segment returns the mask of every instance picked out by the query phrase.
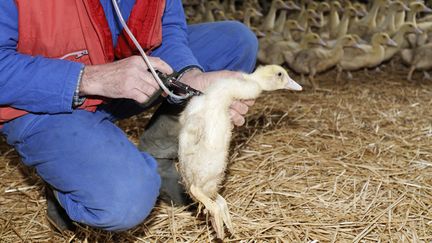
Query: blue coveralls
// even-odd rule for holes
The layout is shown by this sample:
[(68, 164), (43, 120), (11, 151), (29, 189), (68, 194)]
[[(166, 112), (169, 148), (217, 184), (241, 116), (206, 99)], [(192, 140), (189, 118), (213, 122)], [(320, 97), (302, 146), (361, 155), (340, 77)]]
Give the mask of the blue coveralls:
[[(32, 113), (8, 122), (0, 130), (9, 144), (15, 147), (26, 165), (35, 167), (39, 175), (55, 189), (59, 201), (72, 220), (103, 229), (116, 231), (128, 229), (140, 223), (148, 216), (154, 205), (159, 192), (160, 180), (155, 159), (147, 153), (141, 152), (128, 139), (124, 132), (113, 123), (112, 115), (102, 108), (93, 113), (83, 110), (72, 109), (72, 99), (82, 64), (69, 61), (27, 56), (16, 52), (18, 37), (18, 13), (13, 0), (0, 1), (0, 101), (0, 105), (9, 105), (32, 112)], [(163, 43), (151, 54), (161, 58), (177, 70), (189, 65), (198, 65), (206, 71), (230, 70), (250, 72), (254, 69), (258, 45), (255, 35), (240, 23), (231, 21), (191, 25), (186, 26), (181, 0), (167, 0), (163, 21)], [(121, 29), (114, 12), (110, 0), (101, 0), (115, 43)], [(124, 16), (127, 19), (135, 0), (124, 0), (119, 3)]]

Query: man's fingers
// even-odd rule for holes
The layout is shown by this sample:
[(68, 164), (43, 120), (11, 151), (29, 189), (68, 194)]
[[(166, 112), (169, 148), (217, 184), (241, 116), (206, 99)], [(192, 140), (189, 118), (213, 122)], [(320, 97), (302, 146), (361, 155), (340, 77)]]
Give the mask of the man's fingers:
[(233, 122), (234, 125), (237, 126), (242, 126), (245, 122), (245, 118), (234, 110), (230, 109), (230, 117)]
[(165, 62), (161, 59), (157, 57), (149, 57), (150, 62), (154, 68), (158, 70), (163, 73), (168, 74), (169, 74), (173, 73), (173, 69)]
[(238, 112), (239, 114), (244, 115), (248, 112), (249, 108), (249, 106), (248, 105), (244, 103), (239, 101), (235, 101), (235, 103), (234, 101), (230, 107), (232, 109)]
[(129, 98), (134, 100), (141, 104), (145, 103), (149, 100), (150, 96), (149, 96), (145, 93), (138, 89), (134, 89), (131, 93), (131, 94)]
[(255, 104), (255, 100), (253, 99), (249, 99), (251, 100), (242, 100), (242, 102), (249, 106), (249, 107), (254, 105)]

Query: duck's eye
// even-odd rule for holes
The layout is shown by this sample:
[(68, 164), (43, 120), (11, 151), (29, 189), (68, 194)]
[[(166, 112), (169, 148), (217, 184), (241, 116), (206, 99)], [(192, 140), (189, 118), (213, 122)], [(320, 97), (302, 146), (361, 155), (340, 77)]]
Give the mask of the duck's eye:
[(282, 75), (282, 72), (278, 72), (277, 75), (279, 77), (283, 76)]

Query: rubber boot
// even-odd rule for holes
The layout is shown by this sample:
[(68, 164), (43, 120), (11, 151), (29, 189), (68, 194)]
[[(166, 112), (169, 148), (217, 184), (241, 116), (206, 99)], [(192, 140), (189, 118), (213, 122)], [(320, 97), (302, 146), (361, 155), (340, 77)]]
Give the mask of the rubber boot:
[(66, 212), (60, 204), (55, 196), (52, 188), (48, 185), (47, 185), (45, 189), (45, 193), (47, 204), (47, 218), (50, 224), (57, 230), (62, 233), (63, 232), (67, 230), (73, 231), (73, 233), (76, 229), (76, 225), (74, 225), (72, 220), (69, 217)]
[(190, 198), (187, 194), (184, 187), (181, 182), (181, 178), (176, 168), (176, 163), (178, 155), (178, 137), (180, 128), (179, 119), (179, 115), (183, 108), (182, 106), (172, 105), (164, 101), (152, 117), (145, 129), (145, 131), (140, 138), (139, 149), (152, 155), (157, 161), (159, 166), (158, 170), (162, 180), (160, 192), (160, 198), (167, 203), (179, 206), (187, 205), (192, 202)]

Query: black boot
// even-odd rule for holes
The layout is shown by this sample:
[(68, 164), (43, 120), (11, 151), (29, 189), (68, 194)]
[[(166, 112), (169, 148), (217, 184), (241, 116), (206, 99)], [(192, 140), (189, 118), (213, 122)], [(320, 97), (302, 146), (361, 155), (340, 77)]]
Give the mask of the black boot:
[(76, 225), (74, 225), (72, 220), (69, 217), (66, 212), (60, 204), (55, 196), (51, 187), (47, 185), (45, 189), (45, 193), (47, 204), (47, 218), (51, 225), (57, 230), (62, 233), (66, 230), (69, 230), (74, 232), (76, 229)]
[(191, 203), (192, 201), (185, 191), (184, 187), (181, 183), (181, 179), (175, 165), (177, 159), (178, 147), (178, 138), (180, 127), (179, 121), (178, 120), (182, 107), (169, 104), (165, 101), (158, 109), (152, 117), (145, 129), (145, 131), (140, 139), (139, 149), (152, 155), (157, 161), (159, 166), (158, 170), (162, 180), (160, 195), (161, 199), (170, 204), (171, 202), (175, 205), (182, 206)]

